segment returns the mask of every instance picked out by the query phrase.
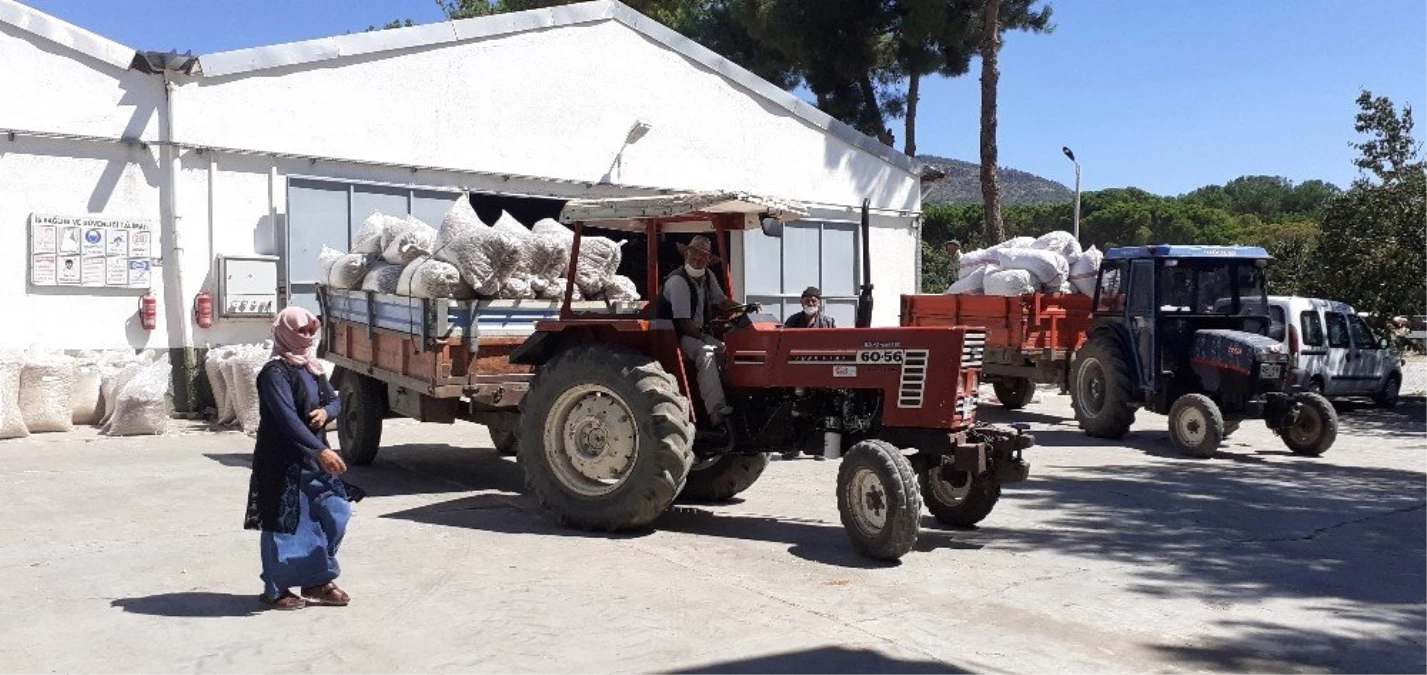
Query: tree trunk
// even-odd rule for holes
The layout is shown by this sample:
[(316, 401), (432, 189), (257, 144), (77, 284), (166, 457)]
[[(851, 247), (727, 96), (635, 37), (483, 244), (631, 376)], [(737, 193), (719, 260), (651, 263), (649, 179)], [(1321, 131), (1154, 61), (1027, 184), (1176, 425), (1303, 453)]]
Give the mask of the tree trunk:
[(859, 85), (863, 99), (863, 117), (868, 125), (872, 128), (874, 136), (880, 136), (889, 131), (886, 127), (876, 96), (876, 91), (869, 72), (863, 72), (860, 78)]
[(916, 120), (919, 97), (919, 88), (920, 74), (913, 69), (909, 74), (909, 79), (906, 104), (904, 154), (914, 158), (916, 154)]
[(1006, 239), (1001, 211), (1001, 199), (998, 172), (997, 122), (998, 54), (1001, 42), (999, 32), (999, 12), (1000, 0), (987, 0), (985, 6), (985, 25), (983, 41), (981, 47), (982, 66), (981, 87), (981, 134), (980, 138), (981, 160), (980, 173), (985, 215), (985, 233), (989, 244), (1001, 242)]

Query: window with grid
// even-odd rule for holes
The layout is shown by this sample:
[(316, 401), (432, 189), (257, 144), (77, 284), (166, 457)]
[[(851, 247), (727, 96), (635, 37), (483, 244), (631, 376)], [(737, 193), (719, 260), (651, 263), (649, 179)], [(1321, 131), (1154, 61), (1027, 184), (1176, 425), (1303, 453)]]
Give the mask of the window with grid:
[(760, 302), (767, 312), (785, 320), (801, 310), (800, 295), (807, 286), (818, 286), (822, 292), (826, 313), (835, 319), (839, 327), (854, 326), (860, 272), (858, 228), (856, 223), (829, 221), (799, 221), (785, 226), (782, 238), (771, 238), (756, 230), (745, 231), (743, 238), (744, 293), (747, 302)]

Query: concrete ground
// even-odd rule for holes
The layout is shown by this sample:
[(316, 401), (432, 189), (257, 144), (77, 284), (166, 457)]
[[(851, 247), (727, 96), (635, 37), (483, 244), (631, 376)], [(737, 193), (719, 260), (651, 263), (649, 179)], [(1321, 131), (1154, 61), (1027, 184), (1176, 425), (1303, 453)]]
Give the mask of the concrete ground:
[(239, 434), (189, 429), (166, 437), (111, 439), (87, 431), (0, 442), (0, 492), (7, 500), (0, 524), (0, 671), (316, 672), (1198, 672), (1202, 671), (1423, 672), (1427, 603), (1424, 575), (1424, 403), (1416, 398), (1389, 412), (1344, 403), (1338, 444), (1320, 460), (1294, 457), (1259, 424), (1246, 424), (1213, 460), (1183, 459), (1170, 450), (1163, 417), (1141, 413), (1135, 432), (1122, 443), (1096, 442), (1074, 429), (1067, 398), (1048, 394), (1020, 414), (983, 406), (984, 420), (1030, 422), (1042, 445), (1027, 453), (1034, 466), (1031, 481), (1013, 486), (979, 530), (948, 530), (928, 517), (917, 549), (896, 565), (873, 563), (853, 554), (840, 527), (833, 489), (837, 464), (806, 459), (776, 462), (740, 502), (718, 506), (679, 506), (648, 533), (611, 537), (554, 528), (522, 492), (519, 466), (494, 454), (484, 428), (392, 422), (381, 458), (350, 476), (372, 495), (359, 506), (341, 557), (352, 606), (258, 614), (257, 536), (241, 529), (251, 440)]

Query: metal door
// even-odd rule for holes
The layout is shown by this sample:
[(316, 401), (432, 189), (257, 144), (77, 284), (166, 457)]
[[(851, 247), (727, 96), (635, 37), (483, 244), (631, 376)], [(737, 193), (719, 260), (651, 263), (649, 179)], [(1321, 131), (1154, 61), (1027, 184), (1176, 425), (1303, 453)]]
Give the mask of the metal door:
[(1150, 260), (1136, 260), (1131, 263), (1130, 280), (1126, 310), (1127, 323), (1135, 349), (1142, 387), (1148, 389), (1154, 386), (1155, 358), (1155, 335), (1154, 324), (1155, 306), (1154, 263)]
[(1347, 316), (1350, 336), (1353, 342), (1351, 367), (1349, 368), (1352, 378), (1353, 391), (1360, 394), (1374, 394), (1382, 389), (1386, 363), (1386, 354), (1379, 341), (1360, 316), (1352, 314)]

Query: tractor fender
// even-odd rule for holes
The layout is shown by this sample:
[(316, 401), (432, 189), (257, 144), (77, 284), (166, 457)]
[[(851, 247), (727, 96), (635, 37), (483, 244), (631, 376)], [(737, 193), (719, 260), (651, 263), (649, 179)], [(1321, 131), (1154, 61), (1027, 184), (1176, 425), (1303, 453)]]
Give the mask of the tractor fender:
[[(1120, 323), (1112, 322), (1097, 322), (1086, 333), (1086, 343), (1097, 337), (1104, 336), (1116, 342), (1126, 355), (1131, 372), (1131, 380), (1137, 391), (1143, 381), (1138, 354), (1137, 344), (1131, 337), (1128, 327)], [(1072, 376), (1068, 374), (1067, 381)]]

